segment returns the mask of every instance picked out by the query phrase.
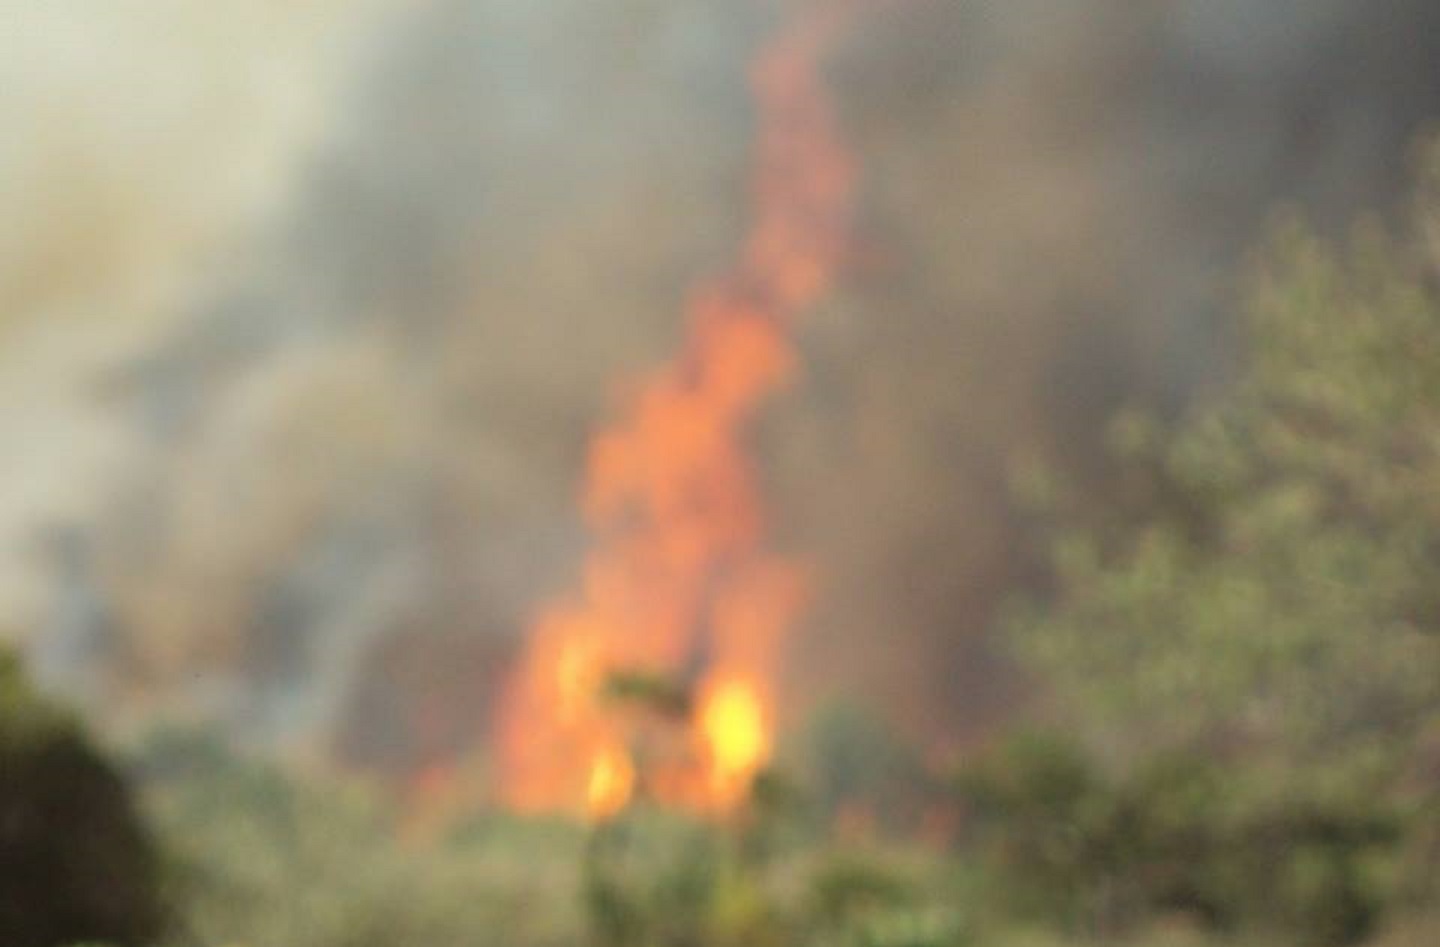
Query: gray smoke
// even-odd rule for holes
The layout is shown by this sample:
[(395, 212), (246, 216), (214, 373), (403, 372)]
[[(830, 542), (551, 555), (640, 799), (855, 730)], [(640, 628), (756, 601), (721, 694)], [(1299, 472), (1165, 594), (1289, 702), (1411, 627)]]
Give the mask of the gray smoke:
[[(685, 287), (726, 262), (744, 225), (750, 119), (744, 65), (778, 13), (725, 0), (596, 4), (588, 0), (460, 0), (417, 4), (359, 59), (328, 136), (275, 223), (254, 230), (244, 252), (162, 338), (105, 378), (139, 448), (86, 521), (88, 588), (106, 589), (114, 699), (149, 710), (199, 707), (246, 739), (398, 770), (425, 765), (480, 741), (494, 691), (532, 608), (571, 579), (585, 539), (571, 504), (588, 433), (616, 398), (615, 381), (663, 357), (675, 340)], [(822, 595), (797, 650), (797, 705), (838, 685), (874, 696), (913, 726), (959, 734), (1004, 712), (1013, 686), (986, 635), (997, 602), (1024, 586), (1034, 561), (1009, 513), (1004, 483), (1017, 456), (1040, 456), (1102, 483), (1099, 429), (1115, 406), (1137, 400), (1172, 410), (1223, 373), (1230, 354), (1223, 318), (1233, 275), (1277, 203), (1298, 203), (1334, 229), (1364, 208), (1392, 206), (1404, 178), (1408, 143), (1439, 106), (1440, 9), (1418, 0), (1172, 3), (917, 0), (887, 7), (836, 53), (831, 73), (866, 180), (850, 282), (805, 327), (806, 378), (758, 433), (782, 541), (818, 562)]]

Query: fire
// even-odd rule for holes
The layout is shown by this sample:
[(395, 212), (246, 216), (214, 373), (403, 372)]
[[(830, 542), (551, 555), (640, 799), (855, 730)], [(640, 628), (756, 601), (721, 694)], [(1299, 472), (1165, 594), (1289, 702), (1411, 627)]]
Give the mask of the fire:
[(607, 817), (622, 809), (629, 800), (634, 788), (635, 774), (632, 762), (625, 752), (611, 748), (600, 753), (590, 764), (587, 789), (586, 807), (588, 812), (597, 817)]
[[(543, 609), (529, 631), (526, 651), (499, 708), (499, 757), (503, 797), (519, 808), (582, 808), (600, 819), (617, 811), (638, 792), (706, 811), (723, 811), (738, 802), (773, 750), (773, 690), (784, 638), (804, 608), (805, 568), (768, 551), (766, 517), (744, 435), (766, 399), (788, 383), (797, 369), (790, 336), (799, 317), (827, 294), (837, 275), (848, 237), (855, 169), (840, 140), (834, 110), (821, 76), (823, 58), (846, 19), (833, 8), (819, 7), (802, 16), (762, 51), (750, 76), (760, 115), (753, 178), (752, 228), (733, 269), (695, 289), (687, 307), (688, 333), (680, 354), (627, 389), (635, 392), (616, 419), (593, 437), (580, 504), (595, 541), (576, 591)], [(638, 670), (668, 673), (697, 699), (667, 703), (669, 714), (689, 712), (682, 753), (638, 754), (645, 731), (606, 688), (613, 675)]]
[(707, 787), (711, 800), (722, 807), (733, 804), (746, 789), (758, 768), (765, 763), (770, 753), (770, 736), (765, 709), (753, 686), (743, 679), (719, 681), (702, 702), (698, 712), (698, 726), (707, 751), (708, 776)]

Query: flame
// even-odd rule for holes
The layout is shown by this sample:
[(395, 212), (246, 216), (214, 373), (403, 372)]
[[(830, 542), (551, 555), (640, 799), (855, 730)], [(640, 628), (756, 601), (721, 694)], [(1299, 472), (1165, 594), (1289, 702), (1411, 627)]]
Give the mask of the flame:
[(623, 808), (629, 800), (634, 789), (635, 773), (633, 765), (628, 754), (615, 748), (608, 748), (590, 762), (587, 790), (586, 809), (593, 816), (601, 818), (608, 817)]
[[(528, 632), (527, 649), (499, 707), (499, 758), (503, 797), (521, 809), (582, 808), (599, 819), (619, 811), (637, 791), (706, 811), (724, 811), (742, 799), (754, 774), (769, 761), (773, 743), (774, 686), (783, 639), (805, 605), (805, 569), (766, 549), (766, 519), (744, 434), (767, 398), (791, 381), (797, 367), (790, 336), (799, 317), (828, 294), (838, 273), (849, 230), (855, 177), (821, 73), (823, 58), (845, 20), (834, 7), (818, 7), (801, 16), (766, 47), (753, 65), (751, 79), (759, 114), (752, 198), (753, 224), (734, 268), (694, 290), (687, 306), (688, 333), (678, 356), (639, 380), (619, 416), (592, 439), (581, 500), (582, 513), (595, 541), (575, 592), (543, 609)], [(636, 754), (637, 726), (606, 699), (606, 681), (616, 670), (657, 669), (675, 673), (700, 664), (684, 753), (641, 765)]]
[(768, 759), (772, 747), (766, 709), (752, 682), (742, 678), (717, 681), (700, 705), (697, 723), (707, 751), (707, 789), (711, 802), (722, 807), (732, 805), (747, 789), (755, 773)]

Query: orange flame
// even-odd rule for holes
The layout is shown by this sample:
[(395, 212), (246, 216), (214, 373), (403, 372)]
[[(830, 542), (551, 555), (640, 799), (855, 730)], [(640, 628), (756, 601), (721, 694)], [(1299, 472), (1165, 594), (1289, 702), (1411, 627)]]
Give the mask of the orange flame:
[[(679, 356), (641, 380), (621, 416), (592, 439), (581, 507), (596, 540), (575, 594), (545, 608), (529, 632), (526, 652), (500, 707), (499, 757), (503, 797), (521, 809), (583, 809), (601, 818), (620, 810), (637, 791), (707, 811), (724, 811), (742, 799), (773, 748), (774, 684), (782, 639), (799, 615), (805, 596), (804, 569), (765, 550), (766, 524), (752, 460), (745, 452), (744, 434), (765, 399), (787, 383), (797, 367), (789, 336), (799, 316), (831, 290), (849, 230), (855, 169), (838, 136), (837, 121), (821, 76), (822, 59), (844, 18), (825, 8), (802, 17), (761, 52), (750, 77), (759, 106), (752, 229), (734, 269), (694, 291), (688, 306), (688, 335)], [(635, 756), (636, 726), (605, 704), (605, 682), (617, 669), (674, 671), (702, 663), (685, 751), (678, 761), (643, 762)]]

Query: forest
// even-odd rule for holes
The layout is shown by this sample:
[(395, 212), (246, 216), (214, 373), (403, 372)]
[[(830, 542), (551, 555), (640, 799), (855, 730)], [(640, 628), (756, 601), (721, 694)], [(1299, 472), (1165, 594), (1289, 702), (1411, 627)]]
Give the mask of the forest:
[(1427, 0), (1245, 2), (942, 0), (546, 0), (214, 0), (202, 17), (188, 0), (0, 5), (0, 544), (0, 947), (1427, 947), (1440, 941), (1440, 144), (1439, 11)]
[[(1124, 411), (1109, 425), (1118, 500), (1098, 505), (1044, 469), (1017, 470), (1013, 490), (1050, 562), (1047, 590), (1006, 610), (1006, 635), (1031, 691), (1023, 713), (957, 757), (935, 760), (861, 704), (824, 707), (754, 781), (740, 807), (716, 820), (640, 800), (596, 823), (469, 806), (460, 788), (416, 801), (360, 780), (301, 776), (234, 750), (200, 730), (160, 731), (112, 756), (97, 749), (73, 716), (34, 692), (13, 655), (3, 667), (0, 925), (18, 947), (82, 941), (109, 931), (115, 944), (364, 947), (398, 944), (795, 945), (1394, 945), (1426, 945), (1440, 934), (1440, 595), (1433, 580), (1440, 544), (1440, 152), (1430, 150), (1408, 221), (1394, 232), (1371, 220), (1338, 245), (1315, 238), (1299, 221), (1278, 226), (1250, 268), (1236, 323), (1246, 343), (1244, 365), (1225, 386), (1171, 422)], [(629, 698), (663, 716), (664, 694), (635, 683)]]

